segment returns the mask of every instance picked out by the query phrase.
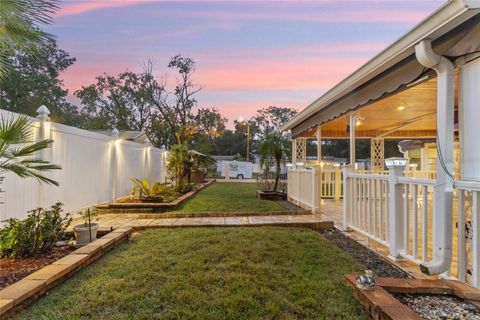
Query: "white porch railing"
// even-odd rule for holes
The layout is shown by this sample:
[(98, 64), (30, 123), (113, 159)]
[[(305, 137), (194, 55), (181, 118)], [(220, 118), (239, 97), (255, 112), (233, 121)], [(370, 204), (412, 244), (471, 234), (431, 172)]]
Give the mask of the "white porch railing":
[[(390, 171), (388, 175), (352, 172), (349, 168), (345, 168), (343, 174), (343, 220), (344, 228), (354, 230), (383, 245), (389, 249), (391, 257), (395, 259), (405, 259), (418, 264), (427, 262), (432, 258), (433, 252), (432, 226), (435, 222), (434, 205), (434, 194), (435, 180), (407, 177), (403, 171)], [(454, 277), (475, 287), (480, 288), (480, 182), (471, 182), (455, 181), (454, 204), (452, 209), (453, 221), (453, 249), (451, 268), (445, 276)]]
[(458, 181), (453, 185), (457, 191), (457, 195), (458, 199), (457, 203), (458, 217), (456, 222), (457, 230), (457, 252), (458, 260), (457, 273), (456, 277), (461, 281), (469, 283), (473, 286), (479, 288), (480, 286), (480, 182), (474, 182)]
[(344, 171), (344, 194), (347, 194), (343, 201), (344, 207), (344, 222), (348, 227), (365, 235), (385, 245), (389, 244), (388, 243), (388, 175), (378, 174), (363, 174), (352, 172)]
[(288, 198), (300, 206), (310, 208), (313, 212), (318, 211), (320, 207), (321, 195), (319, 191), (320, 187), (320, 177), (319, 170), (315, 168), (292, 168), (288, 170)]

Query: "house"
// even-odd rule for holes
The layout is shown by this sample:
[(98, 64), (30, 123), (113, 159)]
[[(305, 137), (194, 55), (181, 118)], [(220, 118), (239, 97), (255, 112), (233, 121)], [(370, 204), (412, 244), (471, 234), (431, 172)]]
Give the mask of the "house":
[[(292, 200), (317, 212), (321, 211), (322, 182), (325, 175), (319, 160), (306, 161), (306, 140), (317, 139), (317, 159), (321, 159), (321, 139), (348, 139), (350, 143), (350, 159), (332, 183), (341, 186), (343, 229), (357, 232), (387, 249), (394, 260), (408, 260), (419, 265), (424, 273), (454, 277), (475, 287), (480, 287), (480, 150), (477, 140), (480, 136), (480, 1), (457, 0), (450, 1), (308, 106), (281, 129), (291, 131), (293, 139), (293, 166), (288, 173), (288, 193)], [(371, 140), (371, 170), (356, 170), (355, 141), (359, 138)], [(404, 144), (404, 158), (384, 159), (384, 142), (388, 139), (411, 140)], [(413, 141), (431, 141), (427, 143), (417, 143)]]

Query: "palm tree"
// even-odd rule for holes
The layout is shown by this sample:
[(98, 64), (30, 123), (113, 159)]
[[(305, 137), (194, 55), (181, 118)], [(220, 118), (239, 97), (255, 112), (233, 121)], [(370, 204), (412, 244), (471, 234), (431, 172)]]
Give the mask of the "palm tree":
[(283, 157), (284, 149), (284, 140), (280, 133), (268, 133), (260, 143), (258, 149), (260, 157), (260, 165), (263, 166), (266, 160), (274, 158), (276, 162), (275, 182), (274, 184), (273, 191), (277, 191), (279, 179), (280, 177), (281, 161)]
[(10, 72), (13, 67), (9, 57), (13, 52), (18, 51), (34, 52), (38, 50), (38, 44), (53, 40), (53, 36), (40, 30), (38, 24), (50, 24), (52, 21), (52, 16), (58, 8), (59, 0), (0, 0), (0, 80)]
[(44, 176), (42, 173), (50, 170), (61, 169), (61, 167), (50, 163), (34, 156), (40, 151), (49, 147), (54, 140), (47, 139), (36, 142), (32, 142), (32, 134), (30, 127), (29, 120), (24, 116), (16, 116), (9, 119), (1, 118), (0, 121), (0, 176), (10, 171), (22, 178), (33, 177), (42, 182), (53, 185), (58, 186), (57, 182)]

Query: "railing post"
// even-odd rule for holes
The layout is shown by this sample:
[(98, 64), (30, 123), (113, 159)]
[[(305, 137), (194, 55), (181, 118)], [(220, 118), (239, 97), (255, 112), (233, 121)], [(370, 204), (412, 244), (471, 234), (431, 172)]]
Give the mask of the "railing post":
[(313, 196), (312, 203), (312, 214), (319, 214), (321, 211), (321, 169), (317, 167), (316, 167), (312, 169), (312, 198)]
[[(342, 217), (343, 227), (344, 231), (348, 231), (350, 230), (348, 225), (349, 217), (350, 216), (351, 216), (352, 209), (351, 207), (351, 203), (355, 203), (354, 199), (351, 199), (352, 195), (351, 185), (348, 182), (348, 175), (353, 169), (353, 165), (345, 165), (342, 170), (343, 170), (343, 198)], [(338, 170), (340, 170), (339, 167)]]
[[(387, 228), (389, 233), (390, 251), (389, 257), (396, 261), (400, 260), (400, 252), (404, 247), (404, 232), (405, 224), (404, 226), (403, 193), (403, 185), (398, 183), (398, 177), (403, 176), (403, 171), (406, 164), (400, 160), (391, 158), (391, 159), (386, 159), (387, 165), (389, 172), (388, 183), (389, 187), (388, 216), (388, 224)], [(391, 160), (391, 165), (387, 161)], [(403, 163), (398, 163), (395, 161), (401, 162)]]
[(340, 167), (335, 166), (334, 168), (335, 180), (335, 191), (334, 198), (335, 200), (339, 200), (341, 198), (342, 188), (342, 171)]
[[(36, 141), (41, 141), (46, 139), (50, 139), (50, 116), (49, 118), (50, 113), (49, 109), (44, 105), (42, 105), (36, 110), (37, 114), (37, 118), (39, 121), (39, 134)], [(43, 183), (39, 183), (38, 206), (43, 208), (45, 205), (45, 186)], [(41, 151), (41, 156), (42, 160), (50, 162), (52, 159), (51, 148), (47, 148)]]

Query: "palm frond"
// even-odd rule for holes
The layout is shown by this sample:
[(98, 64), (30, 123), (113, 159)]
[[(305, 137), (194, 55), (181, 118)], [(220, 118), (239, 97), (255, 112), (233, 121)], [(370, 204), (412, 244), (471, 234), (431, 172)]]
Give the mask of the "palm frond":
[(59, 0), (1, 0), (0, 9), (0, 37), (1, 41), (0, 50), (2, 53), (0, 56), (0, 79), (10, 72), (13, 67), (6, 52), (18, 50), (23, 51), (34, 53), (38, 52), (38, 44), (53, 40), (54, 36), (48, 33), (41, 31), (39, 27), (40, 24), (49, 24), (53, 22), (52, 16), (59, 7)]
[(32, 143), (32, 132), (30, 127), (30, 123), (27, 117), (22, 116), (8, 118), (0, 117), (0, 173), (7, 172), (11, 172), (22, 178), (32, 177), (42, 182), (58, 186), (57, 182), (44, 176), (42, 172), (61, 169), (58, 165), (52, 164), (42, 159), (35, 157), (37, 153), (47, 148), (52, 144), (53, 140), (47, 139)]

